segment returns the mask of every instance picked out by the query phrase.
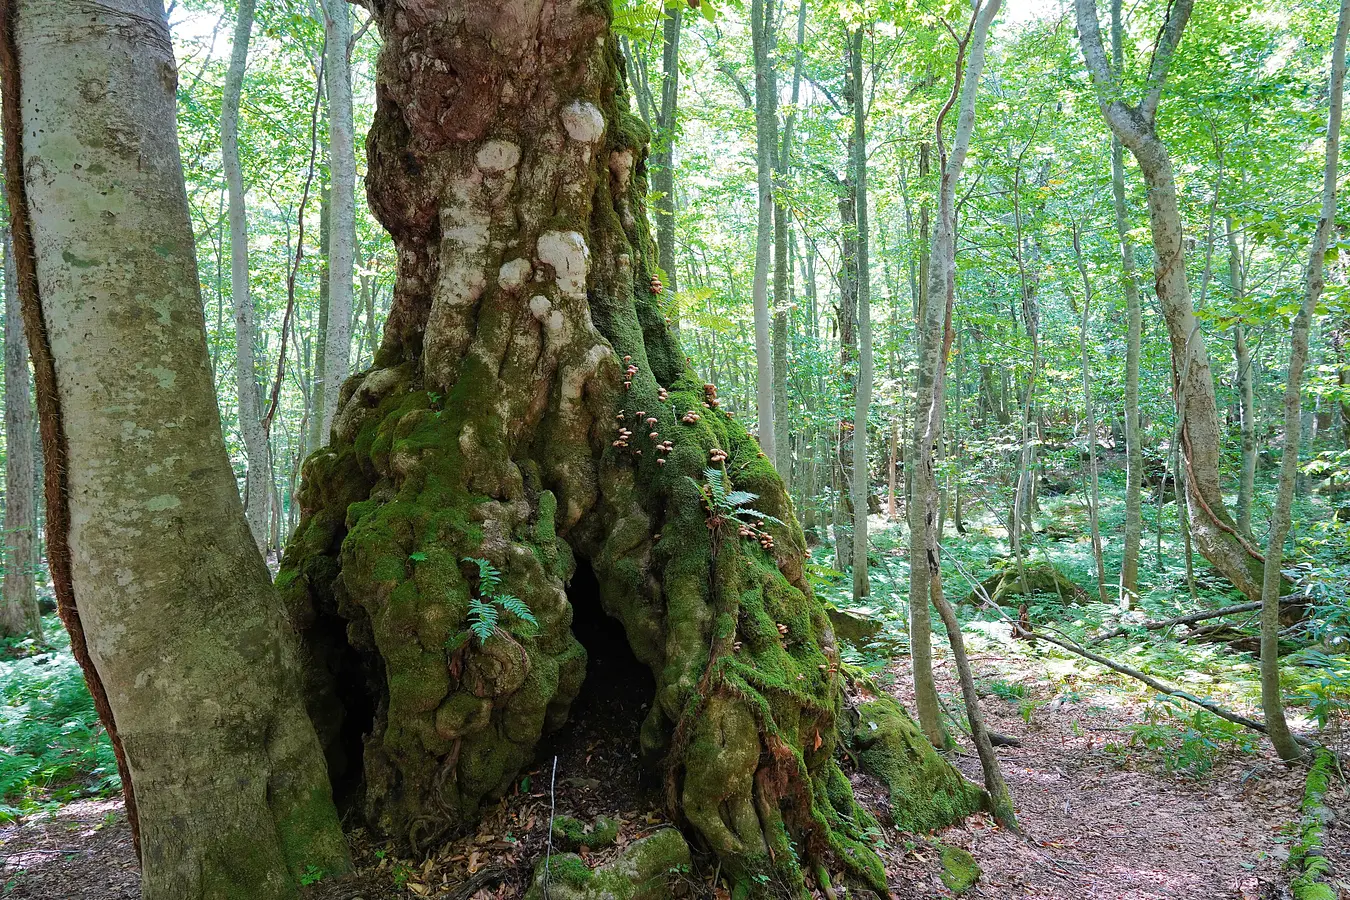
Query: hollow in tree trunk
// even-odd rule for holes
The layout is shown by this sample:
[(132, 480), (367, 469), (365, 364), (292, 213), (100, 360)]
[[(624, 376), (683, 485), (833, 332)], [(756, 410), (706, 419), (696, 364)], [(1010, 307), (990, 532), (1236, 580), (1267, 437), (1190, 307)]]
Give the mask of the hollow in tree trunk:
[[(823, 860), (882, 890), (885, 874), (863, 835), (871, 816), (857, 804), (835, 757), (843, 718), (838, 650), (824, 611), (804, 578), (805, 542), (771, 462), (687, 365), (650, 283), (656, 259), (645, 216), (647, 127), (627, 112), (607, 2), (561, 0), (539, 15), (522, 1), (491, 5), (443, 0), (411, 7), (376, 4), (383, 45), (369, 150), (369, 196), (375, 213), (392, 235), (401, 261), (384, 337), (372, 368), (346, 381), (329, 446), (306, 461), (302, 518), (278, 576), (307, 653), (309, 701), (337, 782), (359, 782), (365, 820), (403, 845), (423, 849), (470, 823), (513, 784), (543, 734), (563, 726), (586, 671), (587, 653), (574, 634), (567, 584), (581, 561), (594, 571), (604, 611), (621, 622), (635, 657), (655, 675), (655, 698), (640, 731), (643, 757), (663, 775), (668, 805), (749, 896), (779, 884), (801, 897), (806, 863)], [(485, 560), (501, 573), (501, 588), (527, 604), (538, 626), (526, 628), (507, 614), (483, 642), (468, 633), (471, 603), (492, 602), (471, 559)], [(970, 808), (972, 794), (916, 735), (898, 759), (922, 758), (939, 772), (910, 803), (942, 819)], [(742, 530), (709, 507), (718, 478), (758, 496), (754, 506), (787, 522)]]

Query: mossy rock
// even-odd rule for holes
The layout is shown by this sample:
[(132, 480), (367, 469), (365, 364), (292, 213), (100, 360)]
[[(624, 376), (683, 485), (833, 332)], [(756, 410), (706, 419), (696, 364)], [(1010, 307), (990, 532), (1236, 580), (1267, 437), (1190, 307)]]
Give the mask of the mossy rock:
[(910, 832), (929, 832), (955, 823), (988, 805), (987, 795), (983, 789), (969, 781), (932, 747), (915, 723), (898, 703), (887, 696), (858, 705), (843, 721), (842, 730), (850, 748), (855, 752), (863, 769), (881, 779), (888, 787), (891, 817), (896, 827)]
[(555, 845), (565, 850), (574, 851), (584, 846), (594, 849), (611, 846), (618, 836), (619, 822), (607, 816), (601, 816), (588, 823), (574, 817), (565, 815), (555, 817), (552, 826), (552, 834)]
[[(984, 581), (981, 586), (990, 599), (1000, 605), (1011, 605), (1024, 596), (1039, 594), (1055, 594), (1065, 603), (1080, 605), (1091, 602), (1093, 598), (1089, 593), (1066, 576), (1050, 563), (1045, 561), (1028, 562), (1019, 568), (1014, 560), (1001, 561), (1002, 569)], [(967, 603), (979, 604), (983, 599), (980, 591), (973, 591), (964, 598)]]
[(955, 894), (962, 894), (977, 882), (982, 874), (980, 868), (971, 854), (960, 848), (942, 845), (940, 858), (942, 865), (941, 879), (944, 885)]
[(675, 895), (672, 887), (690, 875), (692, 862), (688, 844), (676, 828), (663, 828), (645, 838), (632, 842), (611, 861), (595, 869), (590, 869), (579, 856), (570, 853), (558, 854), (537, 863), (531, 886), (525, 895), (525, 900), (545, 900), (545, 879), (549, 900), (671, 900)]
[(874, 640), (883, 630), (880, 622), (858, 613), (827, 606), (826, 610), (832, 627), (837, 637), (859, 648)]

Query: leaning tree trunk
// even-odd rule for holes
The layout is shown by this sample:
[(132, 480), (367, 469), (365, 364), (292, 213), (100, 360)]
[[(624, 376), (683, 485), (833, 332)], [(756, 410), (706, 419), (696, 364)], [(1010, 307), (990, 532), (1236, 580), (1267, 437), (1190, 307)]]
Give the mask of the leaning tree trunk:
[[(863, 836), (867, 821), (837, 763), (841, 686), (835, 637), (803, 574), (805, 544), (771, 462), (688, 366), (651, 287), (655, 256), (645, 215), (647, 128), (626, 109), (608, 2), (561, 0), (540, 13), (524, 0), (492, 5), (444, 1), (382, 8), (376, 118), (369, 139), (369, 196), (375, 213), (392, 235), (400, 262), (391, 311), (374, 365), (345, 384), (330, 446), (306, 461), (302, 519), (278, 578), (308, 650), (311, 711), (328, 746), (335, 779), (362, 781), (366, 821), (401, 844), (422, 849), (473, 820), (512, 785), (543, 734), (563, 726), (587, 669), (566, 588), (580, 560), (594, 569), (604, 610), (622, 622), (635, 655), (656, 677), (656, 695), (640, 734), (645, 759), (664, 765), (668, 803), (747, 893), (783, 883), (802, 895), (804, 864), (830, 857), (879, 890), (885, 875)], [(498, 628), (483, 642), (467, 633), (471, 601), (492, 602), (469, 559), (484, 559), (501, 572), (502, 588), (530, 606), (537, 628)], [(709, 468), (758, 497), (756, 506), (791, 523), (747, 538), (709, 513)], [(956, 809), (969, 808), (966, 788), (955, 781)]]
[(318, 742), (305, 716), (283, 613), (247, 525), (223, 439), (208, 352), (190, 220), (175, 127), (176, 72), (165, 11), (159, 0), (5, 0), (1, 4), (6, 165), (25, 323), (35, 367), (44, 443), (49, 557), (59, 606), (103, 720), (123, 754), (125, 787), (134, 787), (133, 824), (139, 822), (144, 899), (292, 898), (306, 869), (336, 872), (349, 865)]
[(1183, 231), (1175, 176), (1169, 151), (1156, 130), (1156, 115), (1170, 64), (1189, 18), (1194, 0), (1176, 0), (1159, 35), (1146, 83), (1147, 93), (1136, 106), (1123, 100), (1117, 74), (1108, 65), (1101, 37), (1096, 0), (1075, 0), (1081, 47), (1098, 95), (1100, 110), (1113, 133), (1134, 155), (1147, 185), (1151, 235), (1155, 254), (1156, 289), (1170, 341), (1181, 450), (1187, 506), (1196, 545), (1204, 557), (1241, 592), (1253, 600), (1261, 598), (1261, 555), (1244, 539), (1225, 507), (1219, 478), (1220, 434), (1215, 391), (1205, 339), (1195, 313), (1185, 264)]

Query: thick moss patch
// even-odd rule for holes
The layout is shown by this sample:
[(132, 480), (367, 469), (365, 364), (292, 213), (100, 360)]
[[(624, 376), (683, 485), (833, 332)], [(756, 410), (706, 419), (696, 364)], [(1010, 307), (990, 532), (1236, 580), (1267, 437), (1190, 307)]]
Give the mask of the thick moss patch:
[(623, 849), (615, 859), (593, 871), (574, 853), (557, 854), (537, 864), (531, 886), (525, 895), (527, 900), (599, 900), (671, 900), (674, 896), (673, 887), (691, 876), (692, 862), (688, 845), (677, 829), (664, 828), (651, 835), (633, 842)]

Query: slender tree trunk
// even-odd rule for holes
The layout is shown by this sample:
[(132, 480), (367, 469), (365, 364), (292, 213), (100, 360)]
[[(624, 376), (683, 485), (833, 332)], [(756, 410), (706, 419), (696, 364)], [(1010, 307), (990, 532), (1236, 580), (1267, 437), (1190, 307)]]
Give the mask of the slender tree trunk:
[(850, 62), (853, 86), (853, 171), (857, 194), (859, 369), (858, 387), (855, 401), (853, 467), (851, 490), (853, 506), (853, 596), (857, 601), (869, 594), (868, 567), (868, 524), (871, 469), (868, 451), (868, 417), (873, 387), (874, 372), (870, 304), (870, 278), (866, 135), (867, 102), (864, 88), (862, 59), (864, 28), (860, 25), (850, 36)]
[(657, 113), (651, 164), (651, 180), (654, 197), (652, 210), (657, 234), (658, 263), (666, 276), (666, 289), (669, 293), (670, 322), (677, 334), (679, 327), (678, 286), (676, 252), (675, 216), (676, 211), (674, 151), (678, 129), (679, 63), (683, 5), (675, 4), (667, 7), (662, 26), (662, 77), (659, 109)]
[[(330, 285), (331, 185), (326, 182), (320, 190), (320, 243), (321, 263), (319, 293), (313, 349), (313, 373), (307, 411), (308, 433), (306, 438), (304, 455), (308, 455), (326, 444), (326, 433), (323, 427), (323, 420), (329, 386), (327, 377), (327, 336), (329, 327)], [(333, 391), (338, 389), (335, 384)]]
[(756, 401), (757, 435), (768, 459), (778, 460), (774, 434), (773, 377), (768, 290), (774, 233), (773, 169), (778, 139), (776, 100), (777, 83), (773, 55), (773, 0), (752, 0), (751, 19), (755, 80), (756, 158), (758, 193), (757, 237), (753, 279), (754, 342), (756, 359)]
[(1148, 187), (1148, 202), (1155, 257), (1157, 293), (1169, 334), (1173, 364), (1174, 395), (1178, 402), (1185, 493), (1195, 544), (1208, 561), (1248, 598), (1259, 598), (1260, 554), (1244, 542), (1224, 505), (1219, 478), (1220, 434), (1214, 385), (1204, 336), (1194, 310), (1186, 272), (1183, 232), (1173, 167), (1166, 147), (1156, 132), (1156, 114), (1169, 66), (1192, 10), (1193, 0), (1176, 0), (1163, 27), (1146, 82), (1146, 95), (1136, 107), (1125, 102), (1104, 53), (1095, 0), (1075, 0), (1083, 53), (1099, 97), (1099, 104), (1110, 129), (1135, 156)]
[[(1240, 317), (1233, 327), (1234, 352), (1236, 369), (1235, 380), (1238, 387), (1241, 440), (1241, 468), (1236, 508), (1238, 530), (1248, 537), (1252, 537), (1251, 523), (1257, 456), (1253, 361), (1247, 345), (1245, 324)], [(1229, 255), (1229, 269), (1232, 298), (1235, 305), (1245, 300), (1245, 269), (1242, 263), (1241, 246), (1230, 214), (1225, 221)]]
[(258, 548), (263, 551), (267, 546), (268, 510), (272, 487), (271, 454), (268, 437), (263, 428), (255, 349), (257, 334), (256, 314), (250, 290), (248, 232), (245, 196), (238, 145), (240, 100), (254, 18), (254, 0), (240, 0), (237, 7), (231, 60), (227, 71), (222, 100), (222, 166), (225, 176), (228, 199), (231, 258), (231, 290), (235, 323), (236, 353), (236, 391), (239, 427), (247, 458), (247, 471), (244, 495), (246, 517)]
[(1084, 299), (1080, 325), (1079, 339), (1084, 403), (1084, 419), (1088, 453), (1090, 491), (1089, 496), (1089, 514), (1090, 536), (1096, 569), (1098, 592), (1102, 604), (1108, 603), (1105, 568), (1099, 522), (1099, 496), (1097, 454), (1097, 433), (1093, 403), (1090, 361), (1088, 349), (1088, 331), (1092, 291), (1091, 281), (1082, 255), (1079, 232), (1075, 224), (1072, 235), (1076, 262), (1084, 288)]
[(1311, 321), (1324, 287), (1325, 256), (1335, 219), (1341, 121), (1346, 64), (1347, 33), (1350, 29), (1350, 0), (1342, 0), (1334, 39), (1324, 174), (1320, 215), (1309, 252), (1303, 302), (1292, 323), (1289, 370), (1284, 395), (1284, 443), (1276, 502), (1272, 514), (1263, 570), (1260, 661), (1263, 712), (1271, 740), (1282, 759), (1289, 761), (1302, 757), (1302, 751), (1290, 733), (1285, 718), (1281, 695), (1278, 652), (1281, 579), (1284, 544), (1290, 527), (1291, 509), (1298, 470), (1302, 377), (1307, 358)]
[[(1122, 266), (1121, 280), (1126, 300), (1127, 321), (1124, 398), (1124, 424), (1126, 448), (1126, 479), (1124, 533), (1119, 588), (1119, 605), (1127, 610), (1138, 597), (1138, 575), (1142, 528), (1142, 501), (1143, 461), (1139, 409), (1139, 394), (1142, 312), (1126, 203), (1123, 149), (1120, 139), (1112, 134), (1112, 183), (1113, 205)], [(1123, 32), (1120, 0), (1112, 0), (1111, 15), (1112, 52), (1116, 72), (1123, 69)]]
[(325, 386), (320, 436), (326, 444), (343, 382), (349, 373), (354, 276), (355, 230), (355, 149), (350, 54), (352, 34), (349, 3), (345, 0), (321, 0), (324, 12), (326, 41), (324, 62), (329, 114), (329, 157), (331, 184), (331, 215), (328, 250), (329, 292), (324, 375)]
[(142, 896), (147, 900), (295, 898), (299, 876), (309, 868), (341, 873), (349, 864), (317, 741), (298, 694), (289, 633), (248, 527), (224, 444), (211, 370), (174, 111), (176, 74), (166, 16), (159, 0), (103, 0), (95, 6), (58, 0), (3, 0), (5, 148), (25, 319), (36, 373), (46, 460), (49, 553), (59, 604), (105, 721), (125, 751), (142, 846)]
[[(948, 332), (955, 287), (955, 189), (961, 175), (974, 127), (976, 95), (985, 57), (985, 43), (990, 23), (997, 12), (1000, 0), (977, 6), (972, 17), (972, 30), (958, 55), (952, 91), (943, 114), (959, 99), (957, 122), (950, 155), (944, 152), (941, 115), (936, 126), (940, 168), (937, 215), (930, 247), (927, 286), (920, 323), (914, 437), (910, 456), (911, 491), (908, 513), (910, 529), (910, 567), (911, 647), (915, 682), (916, 703), (922, 729), (934, 746), (946, 746), (950, 741), (941, 723), (940, 708), (932, 676), (931, 637), (927, 600), (940, 590), (940, 536), (938, 532), (938, 495), (934, 458), (942, 430), (946, 353), (949, 349)], [(951, 640), (960, 641), (959, 630)]]
[(34, 586), (34, 576), (37, 567), (35, 505), (34, 427), (28, 367), (28, 359), (10, 228), (3, 229), (5, 309), (4, 342), (4, 421), (6, 448), (4, 522), (5, 546), (3, 588), (3, 602), (0, 606), (0, 636), (31, 636), (40, 644), (44, 639), (42, 623)]

